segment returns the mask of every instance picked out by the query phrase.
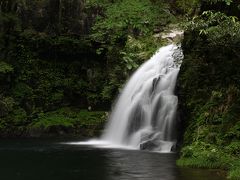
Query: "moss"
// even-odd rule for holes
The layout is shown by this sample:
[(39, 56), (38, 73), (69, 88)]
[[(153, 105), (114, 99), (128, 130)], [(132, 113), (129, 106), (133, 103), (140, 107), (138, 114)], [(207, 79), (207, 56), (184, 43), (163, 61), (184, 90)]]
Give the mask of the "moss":
[(36, 112), (31, 116), (27, 115), (26, 111), (22, 108), (18, 109), (14, 109), (8, 116), (4, 117), (0, 117), (0, 137), (24, 137), (61, 136), (70, 136), (87, 137), (91, 137), (96, 136), (100, 134), (103, 128), (107, 118), (107, 113), (103, 111), (90, 111), (82, 109), (71, 107), (64, 107), (54, 111), (42, 112)]
[[(106, 112), (100, 111), (91, 111), (75, 108), (65, 107), (67, 108), (62, 108), (55, 111), (44, 113), (40, 113), (38, 114), (38, 118), (35, 118), (32, 123), (28, 125), (28, 130), (33, 136), (36, 131), (41, 137), (41, 134), (45, 135), (49, 133), (50, 134), (66, 134), (84, 136), (94, 136), (99, 133), (98, 131), (102, 130), (104, 124), (106, 120)], [(82, 131), (86, 131), (84, 133), (80, 132)]]

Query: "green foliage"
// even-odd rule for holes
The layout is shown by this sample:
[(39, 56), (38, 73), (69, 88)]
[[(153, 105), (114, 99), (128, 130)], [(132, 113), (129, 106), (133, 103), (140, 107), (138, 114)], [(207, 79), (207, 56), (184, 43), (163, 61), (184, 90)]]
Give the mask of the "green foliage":
[(237, 167), (230, 171), (229, 176), (228, 175), (229, 179), (238, 180), (240, 176), (240, 166)]
[(86, 6), (87, 10), (89, 8), (107, 8), (110, 4), (111, 6), (112, 1), (110, 0), (86, 0)]
[(80, 122), (81, 122), (82, 125), (94, 125), (97, 121), (97, 123), (101, 123), (105, 122), (106, 118), (106, 113), (102, 111), (91, 111), (83, 110), (78, 113), (77, 113), (75, 118)]
[(6, 32), (15, 31), (19, 31), (20, 29), (20, 23), (19, 19), (16, 15), (15, 13), (11, 12), (0, 12), (0, 26), (2, 30)]
[(94, 8), (98, 13), (97, 17), (91, 31), (90, 37), (93, 42), (97, 43), (97, 48), (96, 53), (105, 56), (108, 65), (106, 71), (108, 75), (105, 80), (104, 87), (101, 93), (102, 97), (105, 102), (110, 102), (118, 93), (126, 80), (134, 70), (154, 53), (161, 44), (160, 40), (153, 37), (154, 28), (159, 29), (171, 22), (175, 22), (175, 17), (170, 13), (168, 4), (163, 1), (138, 0), (109, 1), (107, 0), (97, 1), (93, 0), (91, 1), (87, 1), (87, 8)]
[(22, 45), (19, 48), (23, 51), (25, 47), (25, 51), (29, 49), (31, 51), (38, 55), (40, 57), (46, 59), (46, 58), (55, 59), (74, 58), (72, 57), (80, 56), (83, 54), (92, 53), (93, 49), (92, 51), (91, 45), (88, 39), (84, 37), (69, 34), (56, 36), (52, 36), (44, 32), (38, 32), (33, 29), (25, 29), (21, 34), (20, 32), (18, 39), (18, 43)]
[(201, 5), (199, 0), (178, 0), (176, 1), (176, 5), (178, 9), (178, 10), (182, 11), (184, 14), (188, 16), (188, 15), (192, 15), (196, 14), (199, 9), (200, 9), (200, 5)]
[[(215, 132), (214, 138), (211, 143), (216, 143), (213, 141), (222, 142), (224, 136), (231, 139), (231, 133), (237, 135), (239, 131), (232, 129), (238, 119), (239, 111), (239, 88), (237, 79), (240, 75), (239, 73), (235, 73), (235, 67), (239, 65), (238, 56), (238, 42), (240, 42), (239, 22), (236, 18), (227, 16), (224, 14), (219, 12), (215, 13), (208, 11), (193, 19), (188, 25), (186, 30), (192, 34), (196, 38), (191, 37), (192, 40), (185, 42), (184, 46), (190, 46), (191, 48), (185, 52), (185, 60), (181, 71), (184, 72), (180, 79), (182, 86), (185, 90), (185, 93), (189, 92), (193, 92), (191, 96), (186, 96), (186, 106), (192, 113), (190, 116), (196, 121), (191, 123), (193, 123), (196, 129), (194, 137), (205, 139), (209, 143), (208, 132)], [(185, 69), (185, 63), (192, 68)], [(191, 137), (191, 133), (187, 133), (187, 137)], [(188, 87), (192, 87), (189, 90)], [(224, 133), (228, 133), (225, 136)]]
[(181, 158), (176, 163), (180, 166), (188, 166), (196, 168), (219, 168), (224, 169), (229, 171), (228, 177), (231, 179), (238, 179), (239, 177), (239, 167), (240, 169), (239, 159), (234, 156), (236, 155), (229, 152), (235, 152), (235, 150), (237, 150), (239, 142), (235, 142), (231, 145), (225, 148), (224, 147), (220, 147), (210, 144), (205, 144), (207, 143), (200, 141), (198, 141), (188, 146), (185, 146), (181, 151)]
[[(11, 97), (0, 97), (0, 117), (2, 117), (6, 116), (11, 112), (14, 110), (15, 102), (13, 98)], [(2, 124), (4, 124), (3, 122)]]
[(227, 132), (225, 136), (226, 138), (236, 140), (240, 138), (240, 122), (237, 122), (234, 126), (230, 128), (228, 132)]
[(70, 121), (73, 120), (60, 114), (50, 113), (45, 113), (47, 114), (42, 113), (42, 114), (40, 113), (38, 118), (34, 121), (37, 121), (33, 123), (32, 128), (36, 128), (47, 129), (52, 126), (57, 126), (72, 127), (73, 125), (74, 124)]
[(12, 122), (16, 125), (24, 125), (27, 120), (27, 115), (25, 110), (21, 108), (17, 109), (15, 109), (11, 115), (10, 114), (10, 118), (14, 121)]
[(13, 110), (15, 103), (14, 99), (11, 97), (4, 97), (3, 96), (2, 101), (6, 107), (9, 113), (10, 112)]
[(231, 162), (233, 159), (223, 151), (216, 146), (202, 142), (200, 141), (201, 142), (196, 142), (189, 146), (184, 147), (181, 152), (182, 154), (182, 159), (178, 160), (177, 164), (183, 166), (188, 166), (202, 168), (218, 168), (227, 169), (231, 167)]
[[(109, 5), (106, 10), (103, 17), (99, 17), (93, 27), (92, 39), (103, 44), (106, 46), (114, 44), (125, 40), (129, 34), (135, 36), (144, 35), (151, 32), (155, 27), (161, 23), (161, 25), (165, 25), (171, 20), (172, 16), (164, 11), (164, 7), (158, 8), (153, 5), (150, 1), (142, 0), (125, 0), (121, 1), (118, 1)], [(160, 4), (163, 6), (165, 4)], [(165, 19), (168, 18), (168, 20)], [(161, 19), (161, 21), (158, 20)]]
[(199, 16), (195, 18), (187, 25), (187, 29), (190, 29), (198, 32), (200, 36), (207, 38), (207, 44), (208, 42), (210, 46), (218, 46), (226, 48), (231, 48), (236, 46), (239, 44), (240, 36), (240, 23), (237, 18), (232, 16), (228, 16), (223, 13), (219, 12), (205, 11)]
[(232, 155), (236, 156), (240, 156), (240, 142), (238, 141), (232, 141), (234, 142), (230, 142), (232, 143), (230, 144), (226, 147), (226, 151)]
[(106, 118), (106, 113), (102, 111), (90, 111), (67, 107), (68, 108), (62, 108), (55, 111), (44, 113), (39, 113), (37, 118), (34, 119), (32, 123), (28, 126), (28, 128), (31, 132), (31, 130), (37, 131), (35, 130), (40, 130), (44, 132), (48, 132), (54, 129), (70, 130), (74, 132), (76, 132), (81, 128), (90, 129), (94, 130), (95, 129), (103, 128), (102, 127), (105, 122)]
[(2, 120), (2, 118), (0, 118), (0, 133), (5, 127), (5, 121)]
[(127, 39), (126, 44), (124, 48), (120, 53), (120, 55), (122, 55), (123, 62), (125, 66), (130, 71), (135, 70), (140, 65), (147, 59), (148, 59), (155, 53), (156, 49), (160, 47), (162, 43), (161, 41), (153, 37), (152, 38), (146, 37), (139, 38), (137, 39), (129, 35)]
[(26, 84), (24, 83), (19, 83), (13, 88), (13, 92), (12, 92), (14, 97), (21, 100), (22, 99), (28, 96), (31, 96), (33, 92), (33, 89)]
[(225, 5), (229, 5), (234, 1), (232, 0), (205, 0), (205, 1), (210, 3), (211, 4), (215, 4), (219, 2), (223, 2), (227, 4)]
[(185, 37), (183, 41), (183, 47), (185, 58), (182, 65), (179, 77), (180, 96), (179, 96), (182, 108), (188, 113), (184, 116), (185, 123), (184, 144), (181, 153), (181, 158), (177, 163), (181, 166), (185, 166), (205, 168), (219, 168), (228, 170), (228, 177), (232, 179), (239, 179), (239, 140), (240, 128), (239, 124), (240, 96), (240, 88), (239, 83), (240, 73), (235, 68), (240, 66), (239, 55), (240, 23), (237, 17), (225, 15), (222, 11), (231, 14), (227, 9), (233, 9), (232, 5), (235, 1), (203, 1), (205, 11), (208, 8), (215, 9), (215, 11), (206, 11), (200, 15), (195, 17), (187, 23), (185, 30)]
[(11, 65), (6, 63), (2, 61), (0, 61), (0, 73), (4, 74), (13, 72), (14, 70), (12, 66)]
[[(29, 118), (25, 110), (21, 108), (13, 110), (10, 115), (0, 119), (0, 132), (1, 136), (14, 136), (18, 135), (21, 136), (23, 132), (25, 136), (35, 136), (37, 137), (51, 134), (58, 135), (64, 133), (71, 136), (75, 135), (82, 136), (94, 136), (99, 133), (99, 132), (103, 127), (107, 118), (107, 113), (103, 111), (88, 111), (83, 109), (68, 107), (64, 107), (66, 108), (61, 108), (54, 111), (44, 112), (37, 112), (33, 117)], [(7, 133), (12, 133), (11, 135)]]
[(161, 44), (161, 41), (153, 36), (154, 31), (161, 32), (164, 26), (176, 19), (170, 12), (169, 4), (164, 1), (138, 0), (105, 0), (71, 1), (67, 0), (57, 1), (33, 1), (18, 0), (16, 1), (1, 1), (0, 6), (0, 59), (5, 61), (0, 61), (0, 83), (1, 87), (0, 108), (0, 118), (1, 136), (17, 136), (26, 135), (28, 130), (32, 132), (34, 128), (38, 130), (42, 128), (47, 131), (55, 128), (78, 129), (84, 126), (102, 125), (99, 120), (103, 116), (87, 111), (75, 112), (61, 107), (72, 106), (81, 108), (104, 109), (109, 109), (111, 102), (118, 93), (125, 81), (135, 69), (152, 55)]
[(12, 133), (16, 133), (17, 131), (21, 131), (22, 129), (26, 128), (27, 125), (29, 121), (26, 111), (22, 108), (15, 107), (17, 108), (13, 110), (12, 110), (10, 114), (7, 116), (1, 119), (2, 129), (0, 129), (0, 134), (3, 135), (5, 134), (3, 133), (7, 133), (12, 130), (13, 130), (14, 128), (16, 132), (12, 132)]

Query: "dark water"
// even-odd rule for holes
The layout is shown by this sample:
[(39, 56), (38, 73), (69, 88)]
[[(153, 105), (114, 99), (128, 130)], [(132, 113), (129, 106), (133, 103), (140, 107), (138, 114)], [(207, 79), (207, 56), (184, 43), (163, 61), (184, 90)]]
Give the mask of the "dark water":
[(140, 151), (121, 150), (115, 149), (100, 149), (83, 146), (69, 145), (61, 144), (58, 142), (67, 142), (62, 140), (0, 140), (0, 180), (134, 180), (190, 180), (221, 180), (225, 178), (219, 176), (217, 172), (212, 170), (206, 170), (182, 168), (176, 167), (175, 163), (176, 159), (176, 154), (166, 154), (152, 153)]

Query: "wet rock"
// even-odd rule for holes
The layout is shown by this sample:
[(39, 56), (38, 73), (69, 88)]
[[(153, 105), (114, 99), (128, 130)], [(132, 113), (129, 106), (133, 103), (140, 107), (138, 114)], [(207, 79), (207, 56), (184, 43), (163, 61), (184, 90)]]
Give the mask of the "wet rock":
[(146, 141), (140, 144), (140, 149), (143, 150), (151, 150), (149, 151), (156, 149), (158, 147), (158, 143), (157, 145), (154, 141)]
[(169, 30), (171, 31), (161, 33), (161, 37), (162, 39), (166, 39), (169, 43), (177, 43), (181, 42), (181, 41), (183, 38), (184, 32), (183, 30), (173, 29), (174, 30)]

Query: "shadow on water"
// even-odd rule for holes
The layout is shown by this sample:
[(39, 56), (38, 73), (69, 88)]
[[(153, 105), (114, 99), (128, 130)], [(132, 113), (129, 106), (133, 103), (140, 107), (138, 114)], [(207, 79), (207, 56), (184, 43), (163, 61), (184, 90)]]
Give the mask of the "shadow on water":
[(226, 179), (217, 175), (216, 171), (180, 168), (175, 165), (176, 158), (176, 154), (168, 154), (152, 153), (141, 151), (110, 149), (100, 149), (87, 146), (81, 146), (61, 144), (59, 140), (0, 140), (0, 179), (3, 180), (130, 180), (134, 179), (145, 180), (221, 180)]

